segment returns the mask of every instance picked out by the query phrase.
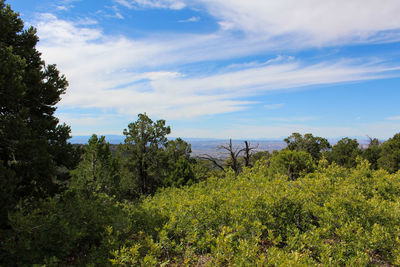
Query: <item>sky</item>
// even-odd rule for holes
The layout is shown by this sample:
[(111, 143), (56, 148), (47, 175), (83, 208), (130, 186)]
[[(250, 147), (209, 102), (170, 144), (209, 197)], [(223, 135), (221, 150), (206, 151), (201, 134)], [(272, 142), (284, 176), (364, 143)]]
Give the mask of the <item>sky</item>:
[(26, 26), (36, 26), (40, 40), (37, 46), (47, 64), (55, 64), (69, 82), (69, 86), (58, 105), (56, 116), (71, 127), (72, 135), (109, 134), (121, 135), (129, 123), (137, 120), (137, 114), (145, 112), (153, 120), (164, 119), (171, 128), (173, 137), (209, 138), (258, 139), (284, 138), (294, 132), (307, 133), (329, 138), (350, 137), (375, 137), (387, 140), (400, 130), (400, 0), (192, 0), (7, 0), (13, 10), (18, 11)]

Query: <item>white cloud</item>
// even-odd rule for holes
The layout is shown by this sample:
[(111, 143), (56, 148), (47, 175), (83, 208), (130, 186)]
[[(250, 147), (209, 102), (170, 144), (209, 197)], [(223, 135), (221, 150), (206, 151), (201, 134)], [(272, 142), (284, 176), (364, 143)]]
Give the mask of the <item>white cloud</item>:
[(84, 18), (82, 19), (77, 20), (79, 21), (74, 22), (74, 25), (77, 26), (84, 26), (97, 25), (98, 23), (98, 21), (90, 18)]
[(201, 5), (216, 18), (222, 30), (240, 30), (250, 35), (257, 36), (261, 35), (272, 40), (278, 38), (293, 42), (299, 46), (311, 46), (332, 45), (353, 42), (386, 42), (400, 39), (400, 1), (396, 0), (288, 0), (271, 0), (234, 0), (228, 1), (222, 0), (117, 0), (123, 5), (128, 7), (135, 6), (155, 8), (165, 8), (180, 9), (186, 6), (197, 8)]
[(133, 8), (133, 6), (131, 2), (126, 0), (114, 0), (115, 2), (125, 7), (129, 8)]
[(176, 10), (182, 9), (186, 7), (186, 5), (184, 1), (174, 0), (113, 0), (116, 2), (128, 8), (144, 7), (145, 8), (166, 8)]
[(72, 3), (82, 1), (80, 0), (60, 0), (55, 3), (56, 5), (56, 7), (55, 7), (57, 11), (67, 11), (75, 7)]
[(105, 124), (109, 117), (105, 116), (94, 116), (91, 114), (80, 114), (77, 116), (72, 116), (71, 114), (59, 113), (58, 118), (61, 124), (62, 123), (72, 124), (75, 126), (94, 126), (98, 125)]
[(189, 19), (180, 20), (177, 22), (184, 23), (197, 22), (201, 19), (200, 18), (199, 16), (195, 16), (188, 18)]
[[(371, 62), (362, 63), (355, 61), (345, 60), (307, 65), (291, 57), (279, 56), (263, 63), (251, 62), (225, 68), (213, 74), (186, 75), (178, 69), (184, 70), (183, 64), (234, 57), (246, 53), (253, 53), (259, 49), (258, 44), (246, 46), (249, 42), (229, 42), (229, 36), (207, 35), (175, 35), (134, 40), (119, 36), (106, 36), (100, 29), (61, 20), (50, 14), (44, 14), (39, 18), (38, 27), (40, 40), (39, 48), (43, 53), (44, 59), (49, 63), (56, 62), (62, 72), (66, 74), (70, 86), (60, 105), (71, 107), (96, 108), (112, 109), (122, 114), (131, 115), (146, 111), (151, 115), (167, 119), (190, 118), (198, 116), (226, 113), (248, 108), (253, 102), (246, 100), (248, 96), (256, 96), (266, 91), (287, 89), (305, 86), (327, 84), (391, 77), (399, 68)], [(170, 70), (173, 64), (174, 70)]]
[(60, 5), (61, 6), (57, 6), (56, 9), (60, 11), (65, 11), (69, 10), (69, 7)]

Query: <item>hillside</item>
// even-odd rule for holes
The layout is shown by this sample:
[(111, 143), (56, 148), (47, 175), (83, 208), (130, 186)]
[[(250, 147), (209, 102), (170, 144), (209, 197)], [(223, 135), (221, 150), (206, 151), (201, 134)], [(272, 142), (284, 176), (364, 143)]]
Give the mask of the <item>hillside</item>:
[(138, 265), (151, 263), (182, 264), (201, 266), (249, 266), (350, 265), (355, 266), (400, 264), (399, 236), (400, 232), (400, 174), (390, 175), (383, 171), (370, 171), (368, 163), (364, 162), (355, 169), (349, 170), (335, 166), (324, 167), (296, 181), (289, 181), (283, 176), (269, 176), (267, 168), (261, 164), (244, 172), (236, 179), (232, 173), (224, 179), (212, 178), (200, 184), (180, 189), (173, 188), (167, 189), (145, 200), (138, 207), (130, 207), (131, 211), (139, 211), (147, 217), (149, 226), (145, 229), (136, 228), (141, 238), (128, 241), (129, 245), (115, 252), (113, 262), (123, 265), (128, 264)]

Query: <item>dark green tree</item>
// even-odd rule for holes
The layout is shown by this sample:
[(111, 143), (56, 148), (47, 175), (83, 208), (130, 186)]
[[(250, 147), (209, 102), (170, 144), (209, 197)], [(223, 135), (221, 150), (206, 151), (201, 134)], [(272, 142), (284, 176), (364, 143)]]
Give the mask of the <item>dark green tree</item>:
[(327, 139), (320, 137), (314, 137), (312, 134), (308, 133), (303, 136), (299, 133), (294, 133), (283, 140), (287, 143), (287, 147), (289, 150), (304, 151), (310, 154), (315, 160), (319, 160), (321, 158), (322, 152), (326, 151), (331, 148), (331, 146)]
[(180, 138), (176, 138), (178, 139), (168, 141), (165, 149), (164, 158), (165, 156), (167, 166), (166, 171), (168, 172), (163, 179), (164, 186), (180, 186), (189, 184), (193, 184), (195, 181), (195, 175), (192, 167), (195, 163), (194, 159), (190, 157), (191, 152), (191, 145), (186, 142)]
[(109, 195), (114, 195), (118, 196), (120, 191), (120, 178), (118, 161), (113, 156), (110, 150), (110, 145), (106, 141), (104, 135), (99, 138), (95, 135), (92, 135), (88, 142), (88, 146), (86, 146), (82, 159), (77, 168), (72, 172), (71, 189), (83, 190), (89, 192), (97, 192), (95, 193), (103, 192)]
[(327, 153), (327, 160), (330, 162), (334, 162), (342, 166), (349, 168), (355, 167), (357, 165), (356, 158), (361, 154), (361, 150), (359, 148), (359, 144), (356, 139), (351, 139), (347, 137), (340, 140), (339, 140), (337, 144), (332, 147), (332, 150)]
[(195, 180), (195, 175), (193, 169), (191, 160), (187, 159), (183, 156), (182, 156), (178, 158), (178, 160), (171, 165), (169, 174), (165, 177), (164, 181), (164, 185), (167, 186), (172, 186), (177, 187), (185, 185), (190, 185), (195, 183), (196, 179)]
[(192, 166), (195, 162), (190, 156), (191, 150), (191, 146), (186, 142), (180, 138), (173, 140), (168, 140), (166, 136), (171, 132), (170, 127), (165, 125), (165, 120), (158, 120), (154, 122), (145, 114), (139, 114), (137, 121), (129, 124), (128, 129), (124, 129), (125, 141), (120, 147), (121, 152), (122, 170), (121, 185), (125, 194), (129, 198), (134, 198), (143, 195), (154, 193), (159, 187), (166, 186), (180, 186), (193, 183), (195, 181), (195, 177)]
[(166, 137), (171, 131), (169, 126), (165, 126), (165, 120), (159, 120), (154, 122), (145, 114), (139, 114), (137, 121), (129, 124), (127, 129), (123, 132), (126, 137), (125, 142), (121, 146), (122, 153), (126, 154), (127, 156), (124, 161), (124, 166), (126, 170), (125, 174), (131, 175), (130, 179), (134, 180), (135, 184), (134, 192), (129, 193), (138, 195), (154, 193), (156, 189), (163, 184), (163, 179), (166, 175), (165, 158), (165, 148), (168, 142)]
[(191, 147), (191, 145), (186, 142), (182, 139), (178, 138), (174, 140), (169, 140), (166, 145), (165, 150), (167, 158), (170, 164), (176, 162), (181, 157), (183, 157), (188, 160), (190, 159)]
[(381, 156), (378, 161), (378, 167), (386, 170), (392, 173), (398, 171), (400, 168), (400, 133), (397, 133), (391, 138), (382, 144), (382, 147)]
[(362, 151), (362, 157), (368, 160), (371, 164), (371, 168), (375, 170), (378, 169), (378, 161), (380, 157), (382, 149), (381, 144), (379, 140), (375, 138), (370, 138), (369, 137), (370, 141), (368, 146), (369, 147)]
[(46, 65), (35, 47), (38, 41), (36, 30), (32, 27), (25, 29), (23, 22), (4, 0), (0, 0), (0, 123), (0, 173), (1, 184), (6, 186), (2, 189), (6, 194), (14, 196), (5, 203), (1, 203), (2, 215), (17, 202), (22, 199), (35, 199), (52, 195), (60, 191), (69, 177), (69, 170), (75, 167), (79, 158), (75, 155), (73, 146), (66, 141), (70, 138), (70, 130), (68, 126), (59, 124), (58, 118), (54, 117), (55, 106), (66, 89), (68, 84), (64, 76), (61, 76), (55, 65)]

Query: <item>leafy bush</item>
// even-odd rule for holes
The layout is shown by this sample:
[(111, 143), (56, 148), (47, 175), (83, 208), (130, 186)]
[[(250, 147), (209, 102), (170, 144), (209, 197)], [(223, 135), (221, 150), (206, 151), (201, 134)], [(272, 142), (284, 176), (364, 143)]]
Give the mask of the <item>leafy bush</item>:
[[(12, 229), (3, 241), (3, 249), (7, 254), (4, 264), (7, 266), (55, 263), (71, 265), (83, 265), (88, 264), (103, 265), (108, 263), (110, 245), (108, 241), (109, 229), (113, 230), (112, 234), (116, 236), (128, 231), (130, 223), (122, 207), (113, 199), (102, 193), (87, 195), (69, 191), (58, 197), (52, 198), (35, 203), (35, 207), (28, 205), (9, 215)], [(121, 244), (114, 243), (116, 249)], [(122, 236), (118, 237), (122, 240)]]
[(112, 263), (117, 264), (128, 264), (137, 265), (161, 263), (178, 264), (196, 264), (212, 266), (221, 265), (350, 265), (371, 265), (400, 264), (400, 241), (398, 237), (400, 233), (400, 174), (389, 174), (384, 171), (372, 171), (367, 161), (359, 161), (357, 168), (349, 169), (334, 165), (327, 166), (322, 163), (316, 171), (294, 181), (287, 180), (284, 176), (270, 176), (264, 162), (259, 162), (253, 169), (247, 169), (237, 177), (231, 172), (223, 179), (212, 178), (193, 186), (182, 188), (169, 188), (143, 201), (140, 207), (144, 213), (151, 217), (163, 218), (153, 225), (153, 230), (145, 230), (141, 239), (113, 252)]
[(312, 156), (308, 153), (303, 151), (298, 152), (284, 149), (280, 151), (280, 152), (270, 158), (269, 163), (270, 166), (269, 171), (272, 174), (279, 174), (286, 175), (290, 180), (294, 180), (307, 173), (312, 172), (315, 168)]

